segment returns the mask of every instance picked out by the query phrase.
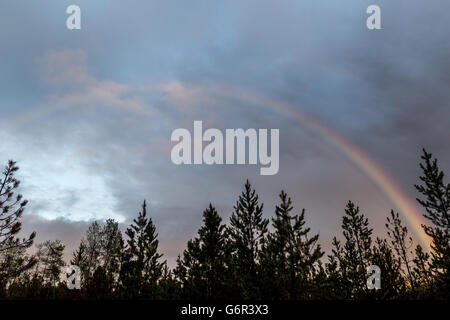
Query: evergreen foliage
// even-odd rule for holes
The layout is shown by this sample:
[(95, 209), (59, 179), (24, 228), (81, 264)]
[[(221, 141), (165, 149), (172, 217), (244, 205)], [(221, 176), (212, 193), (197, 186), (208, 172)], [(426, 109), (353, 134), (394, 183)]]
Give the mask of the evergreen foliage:
[[(159, 251), (159, 240), (153, 220), (147, 214), (147, 204), (145, 200), (136, 219), (122, 232), (119, 223), (111, 219), (92, 222), (78, 247), (73, 253), (69, 264), (79, 266), (81, 273), (81, 290), (67, 289), (64, 256), (65, 245), (60, 240), (46, 241), (37, 245), (34, 251), (30, 249), (34, 241), (35, 233), (22, 240), (18, 235), (21, 229), (21, 218), (27, 203), (20, 194), (14, 195), (20, 183), (14, 176), (18, 169), (15, 162), (9, 161), (0, 180), (0, 299), (182, 299), (197, 300), (261, 299), (298, 300), (343, 299), (347, 300), (448, 299), (450, 279), (450, 185), (444, 182), (444, 174), (431, 154), (423, 150), (420, 183), (415, 186), (420, 195), (418, 199), (428, 223), (422, 227), (431, 240), (430, 250), (415, 243), (401, 219), (401, 215), (392, 210), (386, 220), (387, 238), (375, 237), (368, 219), (352, 201), (347, 202), (341, 224), (342, 236), (333, 238), (330, 251), (326, 257), (319, 238), (306, 224), (305, 209), (295, 212), (291, 198), (282, 190), (279, 196), (280, 200), (271, 219), (264, 218), (263, 204), (247, 179), (227, 225), (211, 203), (203, 212), (203, 223), (198, 230), (197, 236), (190, 240), (171, 270)], [(377, 265), (381, 272), (381, 289), (367, 288), (368, 266)]]

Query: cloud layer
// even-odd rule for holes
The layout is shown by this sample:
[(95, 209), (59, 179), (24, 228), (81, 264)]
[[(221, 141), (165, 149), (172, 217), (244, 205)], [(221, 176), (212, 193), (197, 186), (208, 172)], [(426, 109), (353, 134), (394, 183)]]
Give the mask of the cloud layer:
[[(365, 10), (372, 2), (351, 0), (344, 3), (333, 1), (255, 1), (215, 2), (130, 1), (112, 4), (106, 1), (79, 1), (83, 16), (82, 31), (65, 30), (65, 3), (48, 1), (32, 2), (25, 11), (13, 1), (6, 1), (0, 13), (0, 106), (1, 160), (16, 159), (21, 167), (22, 192), (30, 200), (23, 231), (38, 230), (38, 240), (60, 238), (72, 249), (78, 242), (90, 221), (110, 217), (117, 219), (125, 227), (136, 215), (143, 199), (147, 199), (159, 233), (161, 247), (171, 262), (200, 227), (202, 210), (212, 201), (226, 221), (246, 178), (250, 179), (266, 205), (266, 217), (271, 216), (280, 190), (284, 189), (292, 196), (297, 210), (306, 207), (308, 223), (320, 233), (325, 246), (338, 231), (346, 200), (352, 199), (360, 205), (378, 232), (384, 234), (383, 225), (385, 217), (393, 206), (373, 182), (316, 132), (266, 107), (221, 94), (211, 88), (226, 86), (254, 91), (263, 96), (292, 105), (330, 127), (373, 159), (414, 199), (420, 148), (425, 147), (437, 155), (446, 170), (450, 159), (448, 119), (450, 115), (450, 55), (448, 1), (410, 1), (406, 4), (381, 0), (383, 30), (370, 31), (365, 28)], [(280, 171), (275, 177), (261, 177), (257, 166), (174, 166), (170, 160), (170, 134), (176, 127), (192, 130), (193, 120), (202, 120), (206, 128), (280, 128)]]

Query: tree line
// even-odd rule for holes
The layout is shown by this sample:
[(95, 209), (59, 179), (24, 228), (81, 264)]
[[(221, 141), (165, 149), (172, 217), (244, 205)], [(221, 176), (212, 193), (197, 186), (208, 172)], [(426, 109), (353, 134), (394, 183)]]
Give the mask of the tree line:
[[(397, 212), (391, 211), (386, 220), (386, 237), (375, 237), (368, 219), (357, 205), (351, 201), (347, 203), (339, 237), (333, 237), (331, 252), (326, 255), (319, 242), (319, 234), (312, 233), (306, 222), (305, 209), (297, 211), (293, 208), (291, 197), (282, 190), (273, 216), (270, 220), (263, 217), (263, 204), (248, 180), (234, 207), (228, 223), (224, 222), (214, 206), (210, 204), (203, 212), (203, 220), (196, 237), (188, 241), (186, 248), (178, 257), (174, 268), (169, 268), (160, 251), (156, 227), (147, 213), (147, 203), (143, 202), (141, 211), (123, 234), (117, 222), (110, 218), (102, 223), (97, 221), (92, 223), (68, 264), (78, 266), (81, 273), (81, 290), (69, 290), (65, 278), (64, 244), (58, 240), (38, 244), (34, 253), (29, 253), (36, 235), (34, 231), (28, 238), (18, 238), (22, 226), (20, 221), (27, 203), (20, 194), (16, 195), (20, 182), (14, 177), (18, 167), (14, 161), (9, 161), (0, 180), (0, 299), (140, 299), (163, 300), (183, 299), (196, 300), (240, 299), (295, 300), (342, 299), (349, 300), (382, 299), (448, 299), (450, 280), (450, 184), (444, 183), (444, 174), (431, 154), (423, 150), (420, 181), (415, 187), (420, 195), (417, 201), (423, 208), (427, 224), (421, 226), (432, 241), (430, 251), (416, 245)], [(367, 288), (367, 267), (376, 264), (381, 269), (381, 288), (376, 291)]]

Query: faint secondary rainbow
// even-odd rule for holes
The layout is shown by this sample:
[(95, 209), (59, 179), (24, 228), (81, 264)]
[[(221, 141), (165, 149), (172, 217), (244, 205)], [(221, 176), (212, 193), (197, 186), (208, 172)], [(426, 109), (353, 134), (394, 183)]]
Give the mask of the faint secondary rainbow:
[(309, 128), (318, 133), (335, 146), (342, 152), (370, 178), (389, 199), (400, 213), (404, 215), (408, 224), (415, 234), (424, 248), (428, 250), (430, 245), (430, 238), (426, 235), (421, 226), (424, 222), (421, 214), (405, 193), (401, 189), (390, 177), (367, 156), (356, 147), (344, 139), (331, 129), (325, 126), (310, 116), (298, 110), (294, 106), (260, 96), (252, 92), (225, 86), (211, 88), (225, 96), (265, 106), (308, 126)]

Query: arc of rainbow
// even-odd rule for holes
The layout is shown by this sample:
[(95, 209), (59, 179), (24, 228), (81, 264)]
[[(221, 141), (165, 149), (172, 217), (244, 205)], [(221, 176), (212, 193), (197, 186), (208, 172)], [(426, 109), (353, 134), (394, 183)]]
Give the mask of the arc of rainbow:
[[(238, 99), (267, 107), (285, 116), (290, 117), (298, 122), (307, 126), (313, 131), (318, 133), (339, 150), (368, 176), (394, 205), (397, 209), (406, 219), (408, 224), (415, 234), (424, 248), (428, 250), (431, 242), (429, 237), (426, 235), (421, 226), (423, 223), (422, 216), (415, 206), (396, 183), (378, 166), (366, 155), (331, 129), (322, 124), (312, 117), (302, 112), (292, 105), (260, 96), (252, 92), (223, 85), (209, 85), (206, 89), (210, 91), (214, 91), (227, 97)], [(30, 111), (11, 119), (3, 119), (0, 123), (0, 129), (3, 129), (25, 123), (45, 114), (61, 108), (54, 106), (46, 106), (40, 106)]]
[(252, 92), (225, 86), (211, 88), (225, 96), (231, 97), (256, 104), (264, 106), (286, 116), (290, 117), (300, 123), (304, 124), (317, 133), (318, 133), (338, 149), (351, 161), (365, 173), (394, 205), (399, 212), (406, 218), (407, 223), (419, 240), (421, 244), (425, 249), (429, 250), (431, 240), (425, 233), (421, 226), (424, 222), (421, 214), (415, 206), (393, 179), (378, 166), (366, 155), (359, 149), (343, 138), (330, 128), (325, 126), (315, 119), (308, 115), (300, 111), (294, 106), (289, 104), (259, 96)]

